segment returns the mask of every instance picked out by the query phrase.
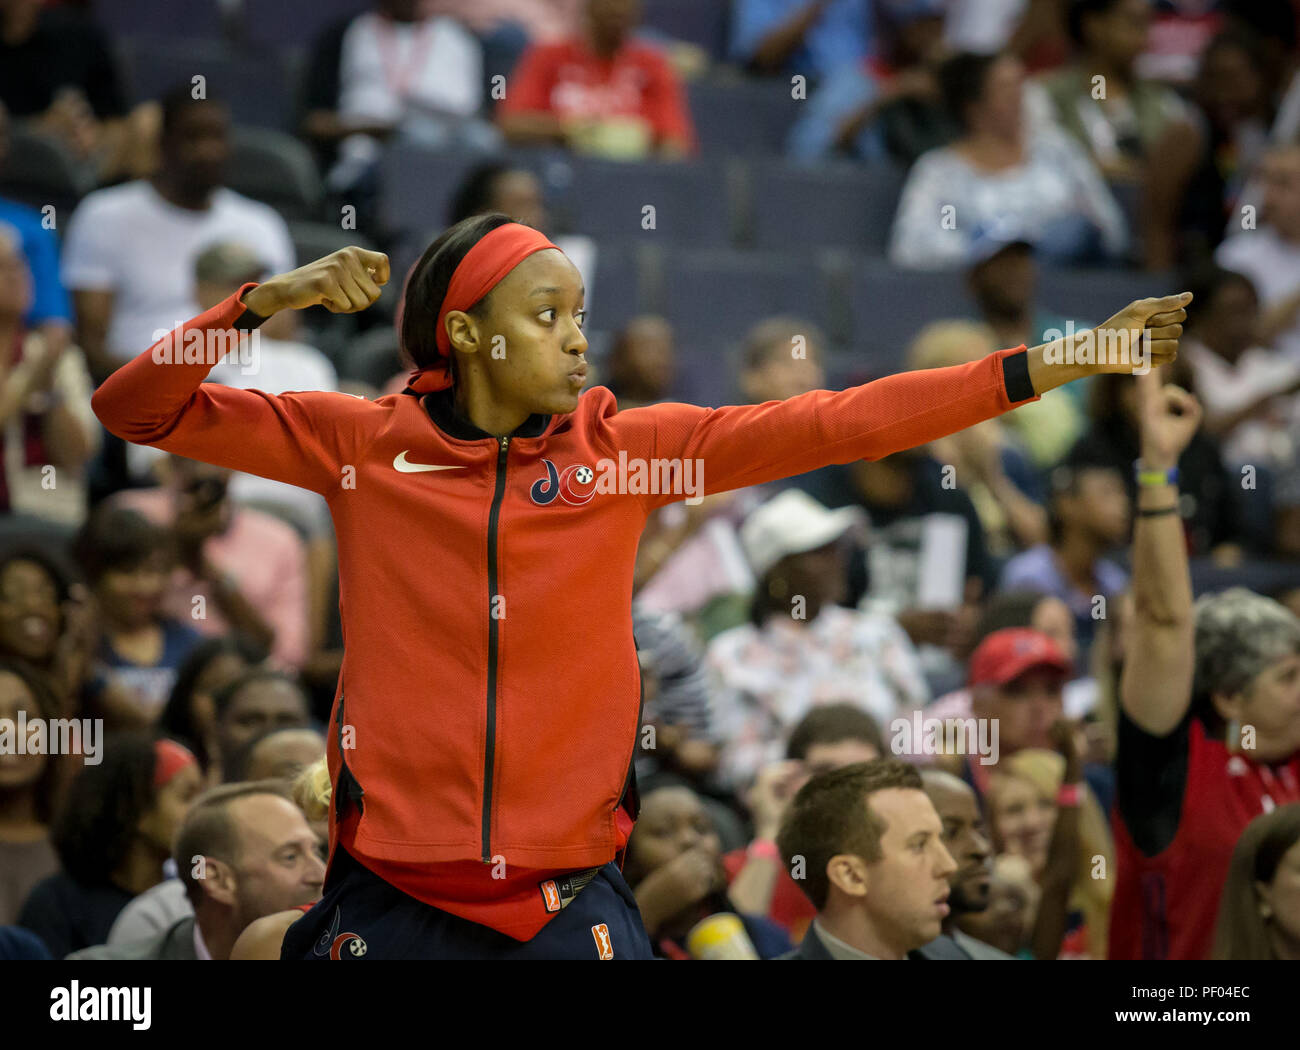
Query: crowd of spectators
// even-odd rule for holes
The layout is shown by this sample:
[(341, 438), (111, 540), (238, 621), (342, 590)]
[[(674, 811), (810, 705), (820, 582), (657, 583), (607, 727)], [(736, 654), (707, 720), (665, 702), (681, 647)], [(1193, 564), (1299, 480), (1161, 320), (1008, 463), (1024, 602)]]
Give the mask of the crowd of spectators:
[[(930, 446), (668, 507), (651, 518), (638, 552), (633, 610), (645, 701), (636, 765), (642, 809), (623, 867), (658, 956), (773, 958), (1300, 958), (1300, 4), (1284, 0), (699, 0), (726, 15), (723, 53), (642, 23), (655, 0), (360, 0), (302, 29), (297, 134), (334, 204), (356, 206), (339, 234), (399, 252), (382, 178), (392, 144), (475, 157), (449, 201), (445, 222), (499, 209), (550, 234), (585, 274), (589, 306), (633, 299), (598, 263), (646, 234), (633, 223), (623, 240), (578, 235), (552, 214), (530, 148), (628, 165), (694, 165), (709, 147), (691, 112), (689, 84), (713, 76), (791, 84), (790, 164), (888, 165), (906, 172), (892, 226), (879, 240), (898, 270), (958, 272), (973, 308), (938, 309), (897, 353), (905, 368), (945, 367), (1086, 326), (1069, 302), (1042, 302), (1039, 277), (1061, 265), (1129, 275), (1134, 299), (1152, 274), (1175, 272), (1195, 294), (1178, 363), (1143, 379), (1101, 375)], [(328, 793), (323, 740), (342, 659), (336, 548), (321, 497), (114, 439), (89, 410), (94, 387), (169, 330), (252, 282), (303, 263), (293, 217), (228, 185), (236, 125), (224, 100), (184, 84), (134, 104), (97, 4), (0, 0), (0, 724), (79, 718), (104, 728), (68, 755), (0, 747), (0, 958), (275, 958), (283, 931), (322, 891)], [(256, 360), (224, 360), (208, 380), (267, 391), (339, 390), (374, 399), (404, 389), (396, 353), (357, 369), (351, 346), (388, 347), (382, 304), (363, 323), (281, 314), (260, 329)], [(760, 404), (875, 375), (810, 317), (776, 313), (757, 293), (728, 378), (732, 399)], [(636, 312), (593, 351), (594, 376), (627, 408), (689, 395), (681, 319)], [(87, 189), (69, 215), (44, 204), (39, 185), (11, 199), (3, 172), (38, 141), (60, 154)], [(922, 747), (922, 725), (969, 727), (966, 746)], [(221, 5), (232, 39), (249, 30), (236, 3)]]

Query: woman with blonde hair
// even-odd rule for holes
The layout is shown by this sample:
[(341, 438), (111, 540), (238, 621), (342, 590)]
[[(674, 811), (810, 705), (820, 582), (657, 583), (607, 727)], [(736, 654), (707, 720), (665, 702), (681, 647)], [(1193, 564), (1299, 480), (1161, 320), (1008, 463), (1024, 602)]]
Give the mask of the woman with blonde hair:
[(1233, 851), (1219, 909), (1214, 957), (1223, 960), (1267, 959), (1272, 960), (1300, 960), (1300, 803), (1291, 803), (1254, 818), (1246, 827)]
[[(1081, 748), (1072, 738), (1070, 758), (1042, 749), (1022, 749), (999, 762), (991, 779), (988, 804), (996, 851), (1025, 857), (1042, 892), (1031, 945), (1035, 958), (1105, 958), (1113, 849), (1102, 809), (1082, 778)], [(1053, 732), (1056, 739), (1075, 734), (1074, 727), (1063, 724)]]
[(310, 824), (328, 820), (328, 809), (332, 794), (332, 788), (326, 759), (322, 758), (303, 769), (293, 781), (292, 790), (293, 800), (302, 810)]

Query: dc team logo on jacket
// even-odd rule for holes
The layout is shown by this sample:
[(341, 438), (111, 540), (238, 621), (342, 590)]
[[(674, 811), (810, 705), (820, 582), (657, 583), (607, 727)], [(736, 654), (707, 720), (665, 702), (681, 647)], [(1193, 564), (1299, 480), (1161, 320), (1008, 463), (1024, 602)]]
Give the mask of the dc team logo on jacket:
[(539, 506), (550, 505), (557, 497), (571, 506), (581, 506), (589, 502), (595, 494), (595, 472), (591, 467), (583, 465), (568, 466), (561, 472), (551, 460), (543, 460), (547, 476), (536, 481), (530, 488), (530, 498)]

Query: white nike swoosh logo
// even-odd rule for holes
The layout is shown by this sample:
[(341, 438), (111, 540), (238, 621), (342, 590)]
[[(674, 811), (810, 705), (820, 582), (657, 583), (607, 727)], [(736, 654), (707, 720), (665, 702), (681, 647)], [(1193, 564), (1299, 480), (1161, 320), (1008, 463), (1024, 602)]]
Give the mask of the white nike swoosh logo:
[(408, 450), (404, 450), (393, 461), (394, 468), (400, 472), (418, 472), (457, 469), (465, 469), (462, 465), (439, 465), (414, 463), (408, 462), (406, 458)]

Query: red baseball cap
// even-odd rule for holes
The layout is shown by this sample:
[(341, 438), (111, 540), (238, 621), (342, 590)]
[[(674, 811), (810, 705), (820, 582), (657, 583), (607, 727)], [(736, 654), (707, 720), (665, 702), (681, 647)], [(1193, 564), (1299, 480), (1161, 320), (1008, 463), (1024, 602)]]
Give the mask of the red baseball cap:
[(1072, 671), (1069, 662), (1059, 647), (1047, 634), (1031, 628), (1005, 628), (992, 633), (977, 647), (970, 660), (968, 681), (971, 686), (984, 684), (1005, 685), (1030, 670), (1042, 667), (1058, 671), (1065, 677)]

